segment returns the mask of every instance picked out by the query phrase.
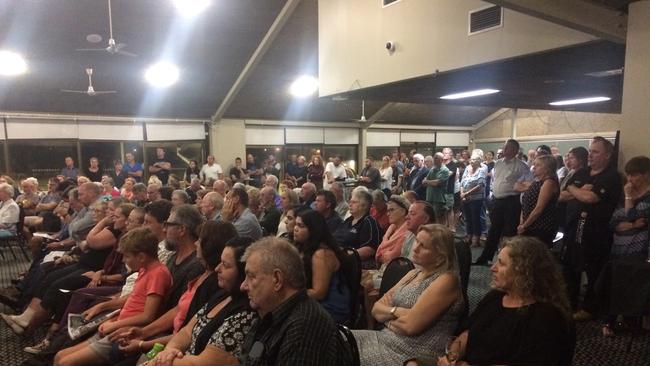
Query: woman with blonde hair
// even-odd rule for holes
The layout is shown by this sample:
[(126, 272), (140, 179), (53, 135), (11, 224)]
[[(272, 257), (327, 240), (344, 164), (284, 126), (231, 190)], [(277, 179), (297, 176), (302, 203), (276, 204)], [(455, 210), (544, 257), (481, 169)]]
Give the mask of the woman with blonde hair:
[(557, 212), (557, 203), (560, 191), (558, 179), (556, 173), (557, 170), (555, 158), (551, 155), (543, 155), (536, 158), (533, 164), (533, 173), (535, 180), (523, 194), (521, 199), (522, 206), (520, 224), (517, 229), (518, 234), (536, 237), (545, 243), (550, 247), (556, 235), (558, 227)]
[(296, 192), (291, 189), (286, 189), (280, 195), (280, 206), (282, 214), (281, 215), (276, 236), (280, 237), (288, 231), (285, 220), (288, 210), (294, 207), (299, 205), (299, 198)]
[(445, 226), (438, 224), (429, 224), (420, 226), (416, 238), (416, 243), (413, 249), (413, 261), (418, 267), (409, 272), (372, 307), (372, 315), (379, 322), (386, 326), (382, 331), (358, 330), (352, 331), (358, 345), (361, 365), (401, 365), (410, 360), (416, 360), (425, 364), (432, 364), (444, 349), (448, 338), (454, 331), (463, 308), (464, 301), (462, 293), (455, 250), (453, 233)]
[[(571, 365), (574, 341), (572, 334), (571, 311), (560, 269), (552, 255), (544, 243), (533, 237), (518, 236), (504, 240), (504, 248), (499, 252), (497, 260), (492, 267), (492, 290), (482, 299), (468, 319), (464, 329), (450, 349), (451, 353), (459, 356), (455, 366), (480, 365)], [(455, 364), (443, 356), (438, 359), (438, 366), (447, 366)]]
[(393, 177), (393, 170), (390, 164), (390, 156), (383, 156), (380, 171), (380, 189), (390, 197), (391, 192), (391, 188)]

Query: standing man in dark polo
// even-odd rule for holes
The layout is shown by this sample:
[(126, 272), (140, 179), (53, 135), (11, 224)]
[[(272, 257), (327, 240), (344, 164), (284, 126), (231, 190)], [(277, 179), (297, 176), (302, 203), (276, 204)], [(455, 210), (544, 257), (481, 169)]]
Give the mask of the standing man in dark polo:
[(300, 254), (293, 245), (282, 239), (271, 237), (257, 241), (247, 248), (242, 259), (245, 263), (246, 278), (241, 286), (241, 290), (247, 292), (251, 307), (257, 311), (260, 317), (247, 334), (238, 361), (241, 366), (272, 366), (297, 365), (328, 366), (332, 365), (343, 366), (352, 365), (351, 353), (344, 344), (333, 320), (318, 303), (307, 295), (304, 267)]
[(371, 191), (375, 190), (380, 188), (380, 181), (381, 175), (378, 169), (373, 166), (373, 157), (368, 157), (365, 161), (365, 165), (360, 174), (359, 179), (359, 184), (366, 187)]
[[(621, 177), (612, 163), (615, 151), (611, 142), (598, 136), (593, 138), (589, 146), (588, 164), (589, 168), (577, 176), (572, 177), (573, 181), (568, 185), (566, 189), (573, 199), (568, 202), (568, 206), (571, 211), (577, 213), (581, 217), (570, 221), (567, 226), (567, 237), (574, 239), (567, 242), (567, 252), (565, 260), (572, 270), (567, 273), (567, 286), (573, 307), (579, 309), (573, 316), (576, 321), (589, 320), (597, 309), (596, 297), (594, 293), (594, 285), (604, 265), (608, 261), (613, 238), (613, 233), (610, 227), (609, 222), (618, 203), (622, 190)], [(587, 290), (582, 304), (578, 304), (581, 276), (583, 269), (587, 276)], [(584, 219), (584, 224), (579, 231), (580, 218)], [(582, 231), (582, 236), (576, 236), (576, 232)]]
[(156, 175), (161, 181), (163, 185), (167, 185), (170, 172), (171, 168), (171, 164), (165, 155), (165, 151), (161, 146), (156, 149), (156, 157), (153, 164), (149, 166), (149, 172)]
[(520, 193), (524, 191), (527, 185), (522, 183), (532, 181), (532, 175), (528, 166), (516, 157), (520, 145), (515, 139), (510, 139), (505, 142), (503, 149), (503, 158), (496, 161), (493, 171), (492, 191), (493, 197), (489, 204), (491, 225), (489, 229), (486, 245), (480, 257), (476, 260), (475, 265), (485, 265), (492, 260), (502, 237), (515, 236), (516, 234), (521, 212)]

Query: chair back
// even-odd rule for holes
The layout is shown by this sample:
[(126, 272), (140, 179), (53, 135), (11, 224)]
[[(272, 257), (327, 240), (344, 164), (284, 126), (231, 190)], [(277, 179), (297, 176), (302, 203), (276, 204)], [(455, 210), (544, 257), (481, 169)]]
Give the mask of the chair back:
[(468, 287), (471, 268), (472, 255), (471, 250), (469, 244), (461, 240), (455, 240), (454, 243), (458, 265), (459, 272), (463, 293), (467, 294)]
[(403, 257), (395, 258), (389, 262), (384, 271), (382, 279), (379, 290), (379, 296), (380, 298), (387, 292), (397, 284), (402, 278), (405, 275), (410, 271), (415, 268), (414, 264), (407, 258)]
[(341, 270), (342, 268), (345, 275), (346, 283), (350, 292), (350, 315), (349, 324), (355, 324), (359, 313), (359, 308), (361, 303), (360, 292), (361, 288), (362, 266), (362, 261), (356, 249), (351, 247), (343, 248), (344, 255), (344, 263), (341, 263)]
[(360, 361), (359, 350), (355, 339), (352, 333), (349, 328), (344, 325), (339, 324), (337, 325), (341, 339), (348, 350), (352, 362), (351, 365), (354, 366), (360, 366)]

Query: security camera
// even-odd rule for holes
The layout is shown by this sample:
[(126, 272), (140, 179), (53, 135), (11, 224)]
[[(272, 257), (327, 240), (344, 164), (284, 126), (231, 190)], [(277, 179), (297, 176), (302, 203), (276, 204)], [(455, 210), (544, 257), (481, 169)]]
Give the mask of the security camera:
[(387, 50), (387, 51), (391, 53), (395, 51), (395, 42), (391, 41), (387, 41), (389, 42), (386, 42), (385, 47)]

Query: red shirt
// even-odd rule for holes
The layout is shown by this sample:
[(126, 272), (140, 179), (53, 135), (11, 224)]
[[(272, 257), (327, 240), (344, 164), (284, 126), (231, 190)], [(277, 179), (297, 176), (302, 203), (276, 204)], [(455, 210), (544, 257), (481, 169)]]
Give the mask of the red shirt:
[(156, 261), (147, 268), (140, 268), (138, 277), (135, 283), (134, 288), (128, 298), (119, 315), (118, 320), (125, 319), (144, 312), (147, 295), (159, 295), (164, 298), (168, 293), (172, 285), (172, 277), (167, 267), (160, 262)]
[(375, 219), (381, 228), (383, 232), (386, 232), (390, 224), (389, 221), (387, 214), (387, 207), (383, 210), (379, 212), (376, 210), (374, 206), (372, 206), (370, 212), (371, 216)]
[(186, 317), (193, 298), (196, 291), (201, 284), (205, 278), (199, 282), (201, 275), (188, 283), (188, 288), (182, 295), (178, 303), (178, 307), (176, 315), (173, 320), (173, 333), (175, 334), (181, 329)]

